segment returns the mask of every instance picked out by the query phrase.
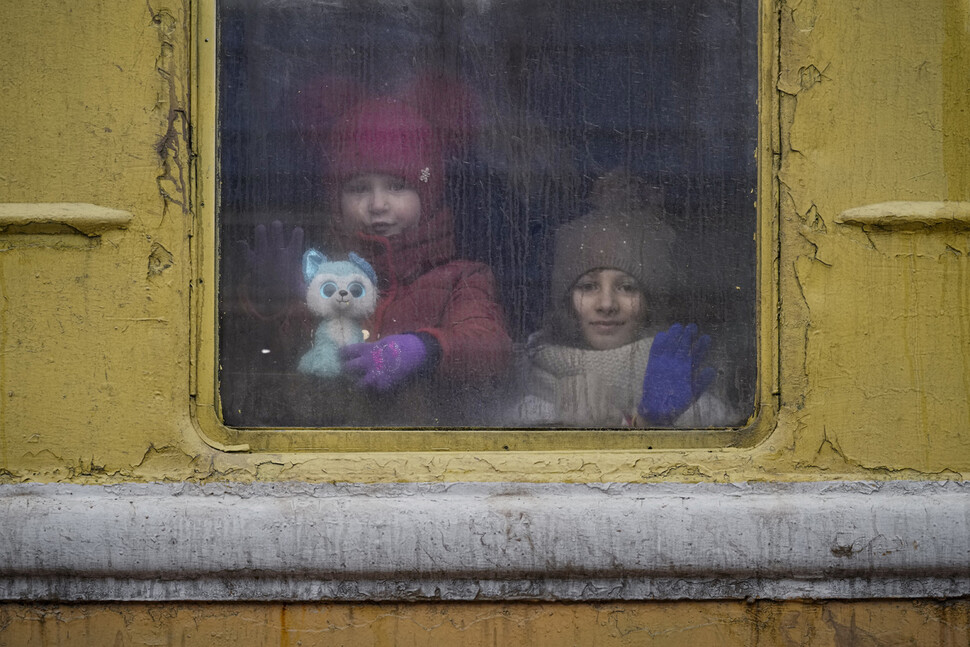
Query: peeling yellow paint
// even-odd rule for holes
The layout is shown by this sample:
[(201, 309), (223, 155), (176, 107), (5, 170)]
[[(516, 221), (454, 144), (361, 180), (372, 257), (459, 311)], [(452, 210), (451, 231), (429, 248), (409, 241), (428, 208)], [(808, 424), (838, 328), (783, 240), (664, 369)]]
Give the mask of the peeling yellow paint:
[(970, 190), (970, 164), (967, 153), (970, 148), (970, 81), (966, 72), (970, 67), (970, 5), (960, 0), (950, 0), (944, 3), (944, 36), (942, 57), (943, 61), (943, 107), (942, 128), (944, 143), (944, 158), (947, 183), (947, 198), (951, 200), (966, 200)]
[(245, 645), (528, 645), (536, 647), (567, 645), (624, 645), (679, 646), (687, 644), (749, 647), (821, 645), (861, 645), (876, 647), (909, 644), (966, 647), (970, 642), (970, 609), (967, 602), (917, 602), (884, 600), (871, 602), (753, 602), (554, 604), (528, 603), (276, 605), (270, 604), (89, 605), (78, 607), (54, 605), (35, 607), (11, 604), (0, 608), (0, 642), (21, 647), (112, 645), (148, 645), (190, 647), (213, 647)]

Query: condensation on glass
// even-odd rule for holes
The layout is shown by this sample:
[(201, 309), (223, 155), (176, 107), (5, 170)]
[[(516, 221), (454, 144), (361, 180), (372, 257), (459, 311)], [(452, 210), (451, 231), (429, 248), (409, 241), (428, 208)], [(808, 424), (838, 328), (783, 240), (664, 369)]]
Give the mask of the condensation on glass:
[[(756, 368), (757, 1), (753, 0), (345, 0), (218, 0), (218, 45), (220, 397), (225, 424), (243, 427), (508, 427), (652, 425), (637, 415), (651, 336), (677, 323), (694, 324), (712, 340), (705, 362), (717, 376), (704, 394), (720, 404), (722, 412), (679, 425), (725, 427), (742, 425), (754, 411)], [(302, 255), (312, 248), (337, 261), (356, 251), (377, 269), (377, 313), (359, 324), (370, 345), (397, 333), (416, 337), (428, 356), (414, 359), (408, 346), (390, 348), (376, 361), (405, 366), (384, 391), (360, 386), (358, 373), (321, 375), (298, 369), (322, 320), (307, 308)], [(574, 310), (574, 336), (557, 339), (549, 323), (569, 316), (574, 277), (553, 275), (588, 269), (565, 242), (556, 265), (557, 233), (566, 225), (615, 212), (635, 226), (605, 241), (608, 247), (647, 231), (637, 262), (642, 328), (630, 344), (602, 352), (588, 344)], [(386, 189), (414, 191), (420, 203), (420, 218), (449, 240), (420, 241), (398, 255), (392, 268), (372, 257), (374, 240), (355, 249), (341, 200), (349, 177), (373, 172), (379, 177), (417, 173)], [(366, 146), (389, 147), (384, 168), (368, 168)], [(378, 321), (384, 300), (397, 293), (396, 315), (409, 322)], [(601, 329), (611, 330), (618, 306), (606, 304)], [(431, 280), (401, 297), (401, 286), (435, 272)], [(334, 128), (360, 117), (362, 132), (345, 127), (339, 144)], [(447, 258), (453, 228), (454, 260)], [(361, 355), (373, 365), (371, 346)]]

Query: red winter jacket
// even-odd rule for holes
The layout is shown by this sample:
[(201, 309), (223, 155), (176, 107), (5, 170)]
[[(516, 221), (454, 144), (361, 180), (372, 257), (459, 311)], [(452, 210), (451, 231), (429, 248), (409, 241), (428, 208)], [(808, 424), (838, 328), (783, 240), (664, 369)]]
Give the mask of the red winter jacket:
[(478, 425), (488, 422), (493, 387), (510, 359), (511, 344), (496, 297), (492, 273), (485, 264), (454, 259), (451, 215), (444, 210), (401, 236), (389, 238), (351, 234), (343, 238), (331, 231), (332, 240), (370, 260), (378, 276), (378, 308), (366, 325), (371, 341), (396, 333), (423, 333), (433, 337), (440, 349), (434, 380), (414, 380), (404, 388), (377, 398), (340, 380), (328, 380), (297, 373), (296, 364), (310, 341), (315, 321), (301, 299), (272, 314), (264, 314), (248, 300), (248, 276), (237, 285), (238, 300), (229, 300), (224, 305), (221, 352), (221, 394), (226, 424), (244, 426), (313, 427), (431, 425)]
[(431, 217), (425, 218), (414, 228), (398, 236), (387, 238), (360, 233), (345, 236), (342, 242), (348, 251), (354, 251), (370, 262), (377, 273), (379, 294), (376, 312), (365, 324), (371, 335), (369, 341), (399, 333), (428, 333), (437, 341), (441, 352), (436, 372), (440, 376), (461, 381), (497, 376), (506, 368), (511, 356), (511, 341), (505, 326), (503, 313), (498, 303), (494, 278), (488, 266), (478, 262), (455, 259), (451, 213), (441, 208)]

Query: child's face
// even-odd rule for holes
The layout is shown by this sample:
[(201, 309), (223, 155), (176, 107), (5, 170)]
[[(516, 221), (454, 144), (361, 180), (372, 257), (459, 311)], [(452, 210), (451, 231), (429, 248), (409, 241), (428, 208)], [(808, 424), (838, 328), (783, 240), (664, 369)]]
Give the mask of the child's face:
[(419, 222), (421, 213), (420, 199), (417, 191), (409, 187), (401, 178), (391, 175), (376, 173), (368, 173), (355, 176), (342, 185), (340, 195), (340, 207), (345, 226), (352, 230), (386, 237), (395, 236), (415, 226)]
[(572, 288), (572, 304), (585, 340), (590, 347), (596, 350), (607, 350), (621, 347), (638, 339), (647, 314), (644, 296), (636, 280), (630, 275), (616, 269), (597, 269), (586, 273), (579, 278)]

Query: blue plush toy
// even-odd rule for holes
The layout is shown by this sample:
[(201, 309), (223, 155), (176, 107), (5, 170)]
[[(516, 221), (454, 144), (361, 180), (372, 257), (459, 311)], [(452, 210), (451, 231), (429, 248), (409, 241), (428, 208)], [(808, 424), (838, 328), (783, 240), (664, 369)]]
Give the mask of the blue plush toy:
[(303, 255), (303, 273), (308, 286), (306, 296), (307, 305), (312, 312), (323, 318), (315, 332), (312, 348), (303, 355), (298, 366), (299, 372), (327, 377), (338, 375), (342, 370), (338, 351), (343, 346), (364, 341), (361, 322), (374, 312), (377, 299), (376, 274), (369, 263), (354, 253), (349, 253), (349, 261), (333, 261), (317, 250), (311, 249)]

